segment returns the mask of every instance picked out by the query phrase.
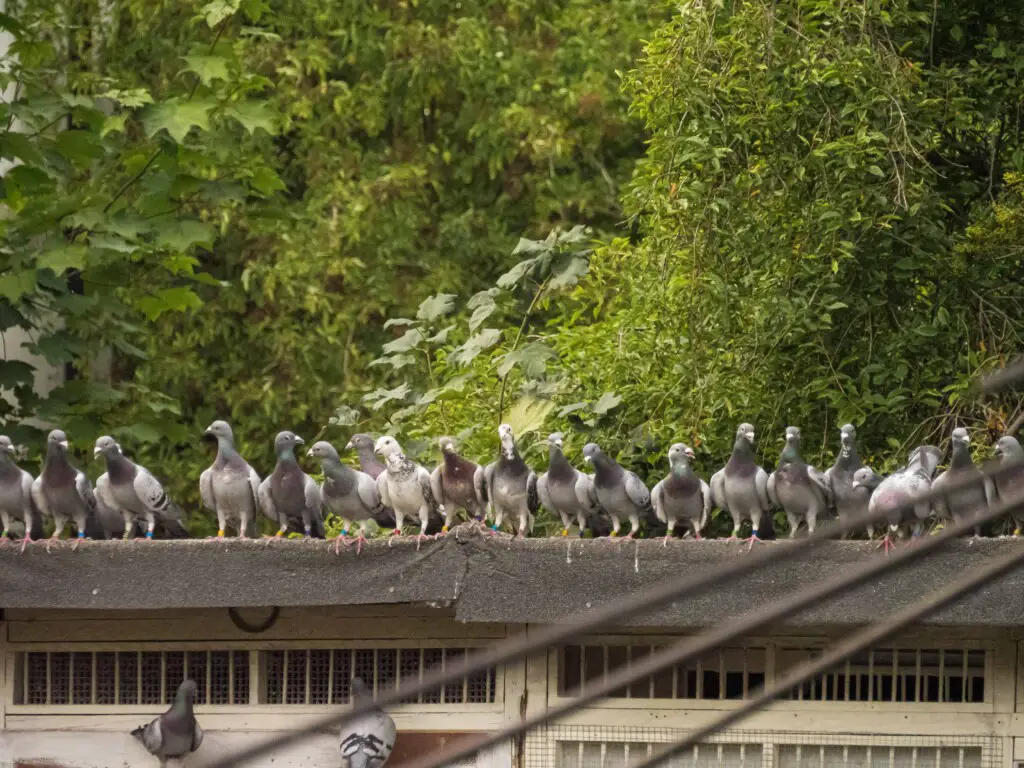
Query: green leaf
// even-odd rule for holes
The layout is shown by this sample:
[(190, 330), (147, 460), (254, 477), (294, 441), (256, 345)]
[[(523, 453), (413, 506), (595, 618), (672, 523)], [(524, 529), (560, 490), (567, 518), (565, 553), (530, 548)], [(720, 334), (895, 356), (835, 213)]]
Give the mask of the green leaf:
[(17, 386), (23, 384), (32, 384), (35, 368), (31, 365), (25, 362), (16, 360), (0, 360), (0, 388), (9, 389), (13, 389)]
[(452, 359), (456, 364), (467, 365), (471, 362), (482, 352), (497, 343), (502, 336), (501, 331), (494, 329), (485, 329), (470, 338), (452, 354)]
[(544, 375), (547, 365), (547, 360), (556, 357), (556, 353), (548, 346), (540, 342), (533, 342), (524, 347), (506, 354), (497, 369), (499, 376), (506, 376), (514, 367), (518, 365), (524, 376), (530, 378), (539, 378)]
[(124, 90), (110, 90), (104, 93), (100, 94), (101, 97), (108, 98), (128, 108), (139, 108), (145, 105), (154, 103), (152, 97), (146, 88), (135, 88)]
[(506, 290), (514, 286), (521, 281), (528, 272), (533, 268), (537, 261), (536, 257), (519, 262), (499, 278), (496, 283), (498, 287)]
[(404, 354), (396, 354), (375, 359), (368, 364), (371, 367), (386, 365), (390, 365), (394, 371), (416, 363), (416, 358), (410, 355)]
[(271, 134), (276, 133), (275, 114), (266, 101), (251, 100), (230, 105), (225, 111), (227, 115), (233, 117), (244, 127), (247, 132), (252, 133), (258, 129), (262, 129)]
[(149, 424), (141, 423), (134, 424), (113, 428), (112, 433), (114, 436), (126, 441), (130, 441), (134, 443), (153, 444), (163, 441), (165, 435), (163, 431)]
[(405, 352), (415, 348), (424, 340), (423, 334), (417, 329), (413, 328), (406, 331), (402, 337), (383, 345), (383, 351), (390, 354)]
[(469, 328), (470, 332), (474, 332), (497, 308), (493, 299), (488, 292), (482, 292), (473, 297), (475, 299), (482, 294), (483, 298), (477, 304), (469, 320)]
[(417, 319), (429, 323), (443, 316), (450, 314), (454, 309), (455, 305), (454, 301), (455, 297), (453, 294), (446, 294), (442, 293), (428, 298), (421, 303), (417, 311)]
[(132, 243), (116, 235), (105, 233), (94, 233), (89, 236), (90, 245), (94, 248), (114, 251), (122, 253), (132, 253), (140, 248), (140, 244)]
[(105, 138), (110, 133), (117, 132), (124, 133), (127, 119), (130, 115), (127, 113), (108, 115), (104, 117), (104, 122), (99, 134), (101, 138)]
[(913, 330), (917, 335), (930, 338), (938, 335), (939, 331), (936, 327), (928, 324), (914, 326)]
[(380, 409), (389, 402), (398, 401), (404, 401), (408, 395), (411, 389), (409, 383), (403, 383), (393, 389), (378, 389), (363, 396), (363, 401), (368, 403), (374, 412)]
[(250, 186), (264, 195), (269, 195), (276, 191), (282, 191), (287, 189), (287, 186), (274, 170), (265, 166), (258, 169), (254, 172), (250, 181)]
[(542, 427), (547, 417), (554, 408), (555, 402), (548, 400), (543, 400), (529, 396), (525, 396), (516, 401), (502, 420), (511, 426), (517, 439), (526, 434), (536, 431)]
[(543, 241), (536, 241), (525, 238), (520, 238), (517, 245), (511, 255), (518, 255), (522, 253), (536, 253), (550, 250), (550, 245)]
[(336, 409), (335, 413), (329, 420), (329, 424), (336, 426), (350, 426), (356, 424), (359, 420), (360, 414), (358, 410), (346, 405), (342, 405)]
[(558, 289), (572, 286), (577, 284), (580, 278), (587, 274), (589, 267), (589, 262), (587, 259), (574, 256), (557, 272), (553, 274), (548, 284), (550, 289)]
[(176, 97), (162, 103), (149, 106), (144, 110), (143, 119), (147, 136), (152, 136), (164, 129), (176, 142), (181, 143), (192, 128), (195, 127), (205, 131), (209, 126), (209, 114), (216, 106), (216, 102), (209, 99), (198, 99), (186, 100)]
[(168, 311), (182, 311), (202, 307), (202, 300), (188, 287), (180, 286), (157, 291), (152, 294), (141, 297), (136, 302), (138, 307), (151, 321)]
[(197, 244), (211, 247), (216, 237), (216, 231), (214, 227), (204, 222), (192, 219), (175, 219), (158, 226), (154, 233), (154, 245), (176, 252), (182, 252)]
[(584, 402), (576, 402), (563, 407), (558, 412), (558, 417), (563, 417), (570, 414), (584, 409), (588, 407), (590, 403)]
[(229, 80), (228, 60), (222, 56), (193, 54), (183, 57), (187, 65), (186, 70), (195, 73), (204, 85), (209, 85), (214, 79)]
[(385, 330), (393, 326), (411, 326), (416, 325), (416, 321), (411, 319), (403, 318), (393, 318), (386, 321), (383, 326)]
[(602, 395), (600, 399), (591, 406), (591, 411), (598, 415), (602, 415), (613, 409), (622, 402), (622, 398), (611, 392), (607, 392)]
[(37, 266), (41, 269), (51, 269), (55, 274), (60, 275), (67, 269), (81, 269), (85, 267), (87, 250), (85, 246), (76, 244), (62, 244), (46, 250), (36, 256)]
[(868, 166), (868, 171), (873, 175), (884, 178), (885, 174), (879, 166), (875, 165)]
[(82, 130), (66, 130), (58, 134), (56, 140), (56, 146), (61, 155), (71, 162), (81, 166), (87, 166), (93, 160), (103, 156), (103, 150), (97, 140), (96, 135), (91, 132)]
[(451, 331), (455, 329), (457, 326), (453, 324), (442, 329), (430, 337), (428, 338), (428, 342), (436, 344), (446, 344), (447, 338)]
[(241, 5), (241, 0), (213, 0), (201, 8), (200, 12), (211, 29), (215, 27), (223, 21), (237, 12)]

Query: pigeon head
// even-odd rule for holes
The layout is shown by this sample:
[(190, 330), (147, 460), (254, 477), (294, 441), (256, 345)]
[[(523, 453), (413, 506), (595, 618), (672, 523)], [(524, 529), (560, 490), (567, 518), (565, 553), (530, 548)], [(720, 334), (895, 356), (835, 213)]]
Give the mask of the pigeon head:
[(386, 459), (388, 459), (394, 456), (397, 457), (402, 455), (402, 449), (396, 440), (392, 436), (384, 435), (376, 443), (374, 447), (374, 452)]
[(555, 432), (548, 435), (547, 442), (550, 448), (554, 448), (561, 449), (563, 446), (563, 434), (560, 432)]
[(869, 467), (862, 467), (853, 474), (852, 488), (864, 487), (869, 489), (873, 489), (879, 485), (881, 478), (877, 475)]
[(688, 459), (695, 459), (695, 452), (688, 446), (682, 443), (676, 443), (671, 446), (668, 452), (668, 456), (670, 464), (683, 463), (688, 463)]
[(845, 424), (840, 428), (841, 442), (841, 455), (845, 458), (850, 456), (854, 449), (855, 437), (856, 433), (854, 425), (850, 424)]
[(754, 425), (747, 423), (743, 423), (737, 428), (736, 437), (737, 441), (743, 440), (750, 445), (753, 446), (755, 439), (755, 434)]
[(8, 436), (4, 435), (0, 435), (0, 453), (13, 455), (16, 451), (14, 444)]
[(498, 429), (498, 432), (502, 450), (506, 457), (510, 459), (514, 457), (515, 453), (515, 442), (512, 427), (508, 424), (501, 424)]
[(66, 435), (62, 430), (57, 429), (50, 432), (47, 437), (47, 441), (48, 447), (53, 447), (66, 452), (69, 448), (69, 444)]
[(346, 446), (346, 450), (355, 449), (360, 452), (375, 452), (375, 447), (374, 442), (370, 435), (363, 433), (359, 433), (352, 436)]
[(306, 455), (312, 457), (322, 460), (339, 460), (339, 454), (329, 442), (325, 441), (318, 441), (311, 446)]
[(121, 455), (120, 445), (110, 436), (102, 436), (97, 439), (94, 447), (93, 456), (95, 458), (102, 456), (109, 458), (114, 456)]
[(996, 455), (1001, 459), (1012, 460), (1018, 460), (1024, 458), (1024, 449), (1014, 437), (1010, 436), (1003, 436), (996, 442), (995, 451)]
[(216, 420), (210, 424), (204, 432), (204, 439), (213, 440), (219, 443), (233, 443), (233, 431), (227, 422), (220, 420)]
[(589, 443), (584, 446), (582, 453), (584, 459), (589, 464), (596, 464), (606, 457), (600, 447), (595, 443)]
[(786, 428), (785, 435), (785, 440), (787, 444), (792, 444), (799, 445), (801, 435), (800, 430), (798, 427), (791, 426)]
[(288, 431), (282, 431), (277, 434), (274, 441), (275, 453), (280, 457), (294, 457), (294, 449), (298, 446), (304, 445), (304, 440), (292, 432)]
[(444, 436), (439, 439), (438, 444), (443, 454), (449, 454), (454, 455), (456, 452), (454, 441), (450, 437)]
[(957, 428), (953, 431), (951, 439), (954, 446), (968, 447), (970, 444), (970, 439), (968, 431), (964, 428)]
[(792, 460), (797, 458), (799, 454), (800, 442), (800, 431), (798, 427), (791, 426), (786, 428), (785, 435), (785, 446), (781, 455), (782, 460)]
[(190, 704), (193, 702), (197, 687), (196, 683), (190, 679), (185, 679), (179, 686), (176, 696), (176, 702), (186, 702)]

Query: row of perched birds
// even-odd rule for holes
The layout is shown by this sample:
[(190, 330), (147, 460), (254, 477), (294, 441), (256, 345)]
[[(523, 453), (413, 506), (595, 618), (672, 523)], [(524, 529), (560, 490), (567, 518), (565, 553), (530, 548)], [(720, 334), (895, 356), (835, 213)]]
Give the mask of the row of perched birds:
[[(193, 707), (196, 688), (194, 680), (186, 679), (179, 685), (172, 707), (145, 725), (134, 729), (131, 733), (151, 755), (158, 758), (162, 767), (170, 759), (183, 759), (200, 748), (204, 734), (195, 716)], [(342, 726), (339, 745), (342, 763), (349, 768), (382, 768), (390, 757), (397, 735), (395, 723), (389, 715), (374, 704), (368, 711)], [(352, 702), (355, 707), (373, 703), (372, 692), (360, 677), (351, 680)]]
[[(324, 479), (322, 486), (300, 468), (295, 450), (305, 442), (291, 431), (280, 432), (273, 441), (278, 464), (264, 480), (236, 449), (230, 425), (215, 420), (203, 435), (217, 442), (217, 457), (198, 482), (203, 505), (217, 516), (219, 538), (232, 526), (240, 537), (254, 536), (258, 511), (278, 525), (278, 537), (292, 531), (324, 539), (324, 510), (343, 520), (336, 545), (355, 543), (361, 549), (370, 519), (400, 536), (408, 519), (419, 523), (418, 542), (430, 534), (444, 535), (455, 522), (458, 509), (491, 533), (501, 530), (506, 520), (520, 537), (530, 534), (540, 505), (560, 516), (565, 536), (575, 522), (580, 536), (589, 529), (593, 536), (619, 536), (623, 520), (630, 520), (629, 539), (644, 525), (671, 537), (679, 524), (699, 539), (715, 505), (732, 516), (734, 539), (745, 521), (751, 522), (753, 545), (775, 508), (785, 511), (792, 538), (802, 524), (812, 533), (818, 520), (835, 513), (847, 520), (884, 504), (896, 507), (936, 489), (941, 494), (934, 502), (917, 502), (911, 515), (896, 510), (888, 518), (887, 549), (893, 534), (919, 533), (933, 512), (942, 520), (960, 520), (995, 502), (1024, 492), (1024, 451), (1013, 436), (999, 439), (995, 449), (1000, 463), (1021, 465), (993, 479), (985, 477), (971, 458), (969, 433), (961, 427), (953, 431), (950, 468), (935, 478), (942, 454), (936, 446), (923, 445), (912, 452), (905, 467), (885, 479), (864, 465), (857, 452), (853, 425), (840, 428), (841, 449), (834, 465), (822, 473), (800, 457), (800, 429), (788, 426), (777, 468), (770, 475), (756, 463), (753, 425), (740, 424), (729, 462), (705, 483), (690, 466), (694, 451), (680, 442), (668, 450), (669, 473), (653, 489), (590, 442), (583, 449), (583, 458), (595, 470), (589, 475), (573, 467), (564, 455), (562, 433), (548, 436), (549, 467), (539, 478), (520, 455), (510, 425), (499, 426), (500, 453), (497, 460), (483, 467), (459, 455), (451, 438), (439, 439), (443, 460), (432, 473), (406, 456), (393, 436), (354, 435), (345, 448), (356, 450), (361, 469), (346, 466), (331, 443), (319, 440), (306, 453), (321, 463)], [(55, 541), (73, 521), (81, 538), (187, 537), (184, 514), (150, 471), (129, 459), (111, 436), (97, 439), (93, 456), (104, 458), (107, 470), (93, 488), (85, 474), (69, 462), (67, 435), (56, 429), (49, 434), (43, 468), (37, 479), (14, 464), (12, 441), (0, 435), (0, 509), (5, 543), (15, 520), (25, 525), (24, 546), (42, 535), (42, 517), (53, 520)], [(1024, 523), (1024, 512), (1014, 514), (1017, 532)], [(978, 482), (961, 490), (958, 484), (973, 478)], [(943, 487), (958, 487), (943, 495)]]

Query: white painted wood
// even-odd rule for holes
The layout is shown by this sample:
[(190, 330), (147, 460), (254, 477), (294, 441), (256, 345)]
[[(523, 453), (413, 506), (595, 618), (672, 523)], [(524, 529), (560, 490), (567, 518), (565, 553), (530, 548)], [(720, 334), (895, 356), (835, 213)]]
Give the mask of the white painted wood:
[[(153, 758), (127, 733), (73, 733), (56, 731), (32, 732), (0, 731), (0, 763), (22, 760), (52, 761), (67, 768), (131, 768), (155, 764)], [(337, 737), (332, 734), (323, 734), (276, 751), (263, 758), (246, 764), (255, 768), (300, 768), (341, 766)], [(185, 761), (186, 768), (201, 768), (238, 750), (268, 738), (274, 734), (262, 734), (258, 737), (243, 733), (228, 733), (206, 730), (202, 747)], [(508, 748), (501, 745), (472, 761), (461, 762), (456, 765), (478, 768), (512, 768)]]

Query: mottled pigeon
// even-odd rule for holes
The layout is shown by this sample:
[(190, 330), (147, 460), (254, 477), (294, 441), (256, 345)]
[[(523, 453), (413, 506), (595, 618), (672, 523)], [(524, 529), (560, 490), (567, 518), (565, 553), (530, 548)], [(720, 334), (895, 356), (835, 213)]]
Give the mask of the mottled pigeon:
[(203, 435), (216, 439), (218, 447), (214, 463), (200, 475), (200, 491), (203, 504), (218, 516), (218, 538), (223, 538), (228, 522), (236, 526), (240, 539), (255, 535), (255, 523), (258, 506), (257, 497), (260, 479), (256, 472), (235, 449), (232, 429), (226, 422), (220, 420), (212, 422)]
[[(909, 456), (907, 465), (881, 481), (874, 490), (869, 503), (869, 513), (873, 515), (889, 509), (887, 516), (888, 530), (881, 542), (887, 553), (892, 546), (892, 536), (907, 526), (912, 528), (913, 536), (919, 536), (925, 521), (931, 513), (931, 505), (925, 497), (929, 494), (934, 473), (941, 458), (941, 451), (936, 446), (926, 445), (914, 449)], [(860, 487), (860, 480), (857, 475), (867, 475), (865, 467), (855, 473), (854, 487)], [(914, 505), (911, 509), (904, 511), (902, 505)]]
[(95, 443), (93, 458), (103, 456), (108, 471), (97, 480), (96, 493), (98, 500), (102, 505), (118, 514), (123, 522), (123, 537), (128, 538), (134, 529), (136, 520), (145, 520), (145, 538), (152, 539), (158, 523), (170, 538), (188, 538), (188, 532), (185, 526), (185, 516), (181, 508), (168, 498), (161, 484), (146, 468), (131, 461), (124, 454), (111, 436), (101, 436)]
[(732, 455), (724, 468), (713, 475), (710, 484), (715, 505), (730, 514), (733, 521), (732, 538), (736, 538), (743, 520), (750, 519), (752, 526), (752, 534), (749, 540), (751, 548), (755, 542), (762, 540), (759, 534), (762, 530), (762, 520), (770, 521), (771, 501), (767, 493), (768, 475), (757, 463), (753, 447), (755, 438), (754, 426), (743, 422), (737, 429)]
[(54, 520), (54, 529), (51, 542), (59, 539), (69, 520), (73, 520), (77, 530), (75, 549), (83, 538), (99, 539), (105, 537), (97, 516), (97, 502), (91, 485), (85, 474), (70, 464), (67, 454), (69, 441), (62, 430), (52, 430), (47, 437), (47, 446), (42, 473), (32, 484), (32, 496), (37, 508), (46, 516)]
[[(870, 505), (870, 498), (885, 478), (877, 474), (869, 467), (863, 466), (854, 473), (851, 485), (852, 490), (856, 492), (867, 492)], [(869, 540), (874, 537), (874, 523), (869, 521), (866, 525)]]
[(537, 488), (537, 475), (520, 456), (515, 443), (512, 427), (503, 423), (498, 430), (501, 447), (498, 460), (488, 465), (485, 470), (486, 491), (489, 505), (493, 513), (492, 530), (499, 531), (506, 514), (517, 523), (517, 535), (522, 538), (532, 532), (536, 513), (539, 507), (539, 500)]
[(614, 460), (607, 456), (596, 443), (587, 443), (582, 450), (584, 459), (595, 467), (594, 484), (599, 504), (612, 518), (612, 529), (610, 536), (617, 536), (621, 526), (621, 517), (628, 517), (632, 528), (625, 538), (633, 538), (637, 533), (641, 522), (651, 523), (656, 519), (649, 490), (636, 474), (623, 468)]
[(374, 440), (367, 434), (360, 433), (352, 436), (346, 446), (346, 450), (355, 449), (360, 465), (361, 470), (375, 480), (386, 469), (386, 465), (376, 459)]
[(831, 494), (824, 476), (814, 467), (806, 463), (800, 454), (800, 428), (791, 426), (786, 429), (786, 444), (781, 454), (777, 468), (769, 477), (767, 486), (768, 498), (785, 511), (790, 527), (790, 538), (795, 538), (800, 522), (806, 522), (809, 534), (814, 532), (818, 517), (827, 514), (831, 499)]
[[(1003, 503), (1009, 503), (1015, 500), (1024, 501), (1024, 449), (1013, 436), (1003, 436), (997, 442), (995, 448), (1000, 468), (1015, 465), (1014, 469), (1008, 470), (994, 480), (998, 498)], [(1011, 514), (1015, 523), (1014, 536), (1019, 536), (1024, 525), (1024, 508), (1017, 506)]]
[[(396, 727), (392, 718), (378, 707), (375, 706), (368, 711), (342, 726), (340, 736), (340, 748), (343, 761), (347, 761), (348, 768), (380, 768), (385, 765), (393, 749), (396, 738)], [(352, 679), (352, 700), (354, 706), (366, 705), (373, 701), (372, 694), (361, 678), (357, 677)]]
[(487, 500), (484, 468), (458, 454), (453, 441), (450, 437), (441, 437), (438, 442), (442, 452), (442, 463), (437, 466), (431, 476), (432, 491), (435, 497), (446, 509), (445, 523), (441, 533), (446, 533), (452, 524), (456, 508), (461, 508), (471, 515), (477, 523), (484, 524)]
[(385, 458), (386, 470), (378, 476), (376, 480), (381, 501), (394, 510), (397, 523), (392, 535), (400, 535), (406, 516), (417, 516), (420, 522), (420, 531), (417, 537), (417, 548), (426, 536), (430, 523), (431, 514), (444, 514), (444, 510), (434, 496), (431, 487), (430, 474), (425, 468), (406, 457), (397, 441), (392, 436), (382, 436), (375, 445), (375, 451)]
[(562, 535), (567, 536), (574, 518), (578, 526), (578, 536), (582, 537), (588, 526), (594, 537), (607, 536), (610, 532), (610, 521), (597, 499), (597, 493), (592, 476), (579, 471), (569, 463), (563, 452), (563, 434), (556, 432), (548, 436), (549, 458), (548, 471), (541, 475), (537, 482), (537, 489), (540, 502), (547, 509), (558, 513), (563, 523)]
[(172, 707), (146, 725), (138, 727), (130, 734), (140, 741), (149, 753), (157, 757), (163, 767), (169, 759), (183, 758), (199, 749), (203, 739), (203, 733), (193, 713), (193, 701), (197, 684), (191, 680), (185, 680), (179, 686)]
[[(970, 453), (970, 439), (968, 431), (963, 428), (955, 428), (951, 437), (952, 455), (949, 468), (936, 477), (932, 484), (931, 490), (937, 495), (932, 502), (933, 509), (940, 518), (947, 521), (951, 519), (955, 522), (960, 522), (985, 511), (996, 500), (996, 490), (992, 480), (986, 477), (974, 463)], [(954, 491), (948, 491), (948, 487), (970, 481), (969, 487)], [(980, 525), (975, 530), (975, 537), (980, 536)]]
[[(852, 424), (847, 424), (841, 427), (841, 448), (834, 465), (825, 471), (824, 476), (833, 498), (833, 502), (840, 520), (844, 522), (866, 514), (872, 488), (865, 485), (855, 488), (853, 486), (855, 473), (864, 466), (857, 452), (855, 441), (856, 431)], [(841, 536), (845, 539), (850, 533), (846, 532)]]
[(24, 525), (25, 535), (22, 541), (22, 552), (32, 538), (40, 538), (42, 534), (41, 518), (32, 497), (33, 478), (29, 473), (21, 469), (14, 461), (15, 447), (9, 437), (0, 434), (0, 519), (4, 528), (0, 536), (0, 545), (7, 546), (12, 521), (19, 521)]
[[(335, 542), (335, 552), (338, 553), (340, 543), (348, 544), (347, 537), (352, 524), (356, 522), (360, 524), (359, 534), (356, 539), (357, 554), (361, 552), (362, 545), (367, 542), (365, 535), (367, 522), (386, 509), (382, 503), (376, 481), (364, 472), (353, 469), (342, 463), (335, 448), (327, 441), (317, 441), (306, 454), (320, 460), (324, 476), (324, 481), (321, 491), (323, 502), (328, 510), (343, 520), (343, 527)], [(393, 519), (393, 510), (387, 510)]]
[(651, 493), (651, 500), (655, 513), (659, 520), (667, 524), (667, 532), (664, 540), (665, 546), (672, 535), (677, 521), (682, 520), (694, 534), (695, 539), (701, 539), (700, 532), (706, 524), (711, 511), (712, 503), (710, 487), (692, 469), (688, 461), (695, 457), (693, 450), (683, 443), (676, 443), (671, 446), (668, 452), (670, 471), (666, 477), (656, 484)]
[(257, 494), (259, 505), (264, 515), (279, 525), (275, 537), (282, 537), (290, 530), (302, 530), (308, 538), (325, 538), (320, 487), (315, 480), (303, 471), (296, 460), (295, 448), (304, 444), (304, 440), (290, 431), (282, 431), (275, 436), (274, 445), (277, 462), (274, 471), (259, 484)]

